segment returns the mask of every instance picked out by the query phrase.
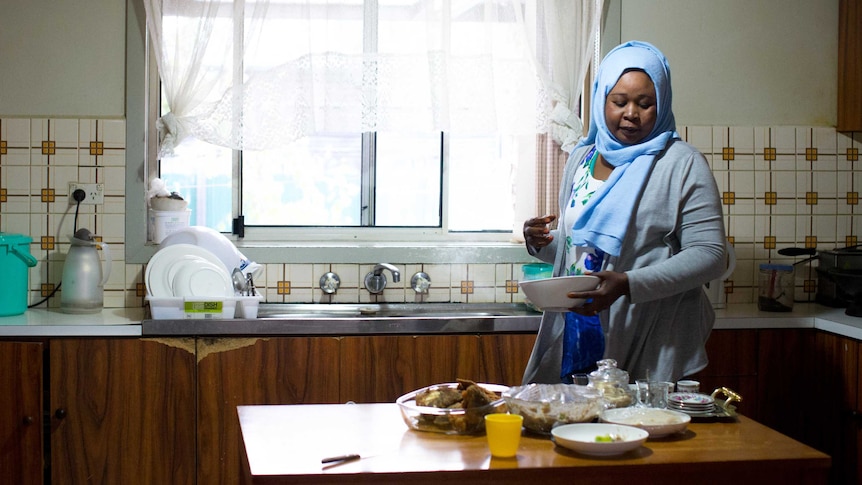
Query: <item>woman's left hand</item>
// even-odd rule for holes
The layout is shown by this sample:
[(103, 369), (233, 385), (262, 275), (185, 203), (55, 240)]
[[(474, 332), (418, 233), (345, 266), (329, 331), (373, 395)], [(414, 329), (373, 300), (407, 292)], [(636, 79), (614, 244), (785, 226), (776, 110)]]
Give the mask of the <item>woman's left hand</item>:
[(629, 293), (629, 287), (627, 275), (623, 273), (608, 271), (589, 273), (600, 278), (600, 282), (598, 286), (595, 290), (576, 292), (569, 292), (567, 296), (570, 298), (584, 298), (589, 301), (580, 307), (572, 308), (571, 311), (588, 316), (592, 316), (610, 307), (612, 303), (620, 297)]

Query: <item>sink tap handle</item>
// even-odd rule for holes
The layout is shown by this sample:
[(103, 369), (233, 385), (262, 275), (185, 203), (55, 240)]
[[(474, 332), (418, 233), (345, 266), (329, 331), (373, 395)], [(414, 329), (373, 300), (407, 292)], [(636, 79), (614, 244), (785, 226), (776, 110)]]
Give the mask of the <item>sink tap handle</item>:
[(380, 263), (375, 265), (372, 272), (374, 276), (381, 276), (384, 269), (388, 269), (392, 274), (392, 280), (396, 283), (400, 281), (400, 272), (397, 267), (391, 264), (385, 263)]
[(411, 280), (411, 286), (414, 291), (418, 294), (423, 294), (427, 293), (431, 285), (431, 281), (430, 277), (427, 273), (423, 272), (418, 272), (414, 274)]

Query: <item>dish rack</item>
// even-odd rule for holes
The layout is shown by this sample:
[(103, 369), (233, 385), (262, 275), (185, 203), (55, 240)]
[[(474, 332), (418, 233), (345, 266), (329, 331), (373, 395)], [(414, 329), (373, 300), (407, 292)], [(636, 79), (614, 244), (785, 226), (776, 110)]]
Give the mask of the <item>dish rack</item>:
[(251, 296), (219, 297), (196, 297), (192, 298), (174, 297), (153, 297), (148, 295), (145, 299), (149, 304), (152, 319), (160, 320), (165, 319), (173, 320), (182, 319), (256, 319), (260, 302), (263, 300), (263, 296), (256, 292)]

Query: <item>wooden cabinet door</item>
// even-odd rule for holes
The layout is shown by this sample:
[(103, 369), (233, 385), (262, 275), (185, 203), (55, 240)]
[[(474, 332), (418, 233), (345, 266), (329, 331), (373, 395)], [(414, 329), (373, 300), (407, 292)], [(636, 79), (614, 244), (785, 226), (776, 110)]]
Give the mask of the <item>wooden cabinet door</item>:
[(0, 384), (3, 390), (0, 394), (0, 481), (11, 484), (30, 485), (41, 484), (43, 479), (42, 454), (42, 380), (43, 344), (36, 342), (0, 342)]
[(377, 336), (347, 337), (342, 339), (340, 351), (341, 397), (342, 402), (352, 401), (360, 403), (383, 402), (393, 402), (400, 396), (413, 390), (437, 383), (454, 382), (458, 378), (479, 380), (479, 337), (475, 335), (443, 335), (397, 336)]
[(180, 339), (147, 340), (137, 339), (100, 339), (56, 339), (49, 342), (50, 370), (50, 408), (51, 415), (50, 448), (51, 484), (193, 484), (195, 479), (195, 363), (193, 343)]
[(816, 378), (811, 363), (815, 360), (811, 354), (816, 331), (812, 329), (760, 329), (758, 333), (758, 386), (756, 420), (766, 425), (800, 441), (804, 440), (805, 432), (804, 424), (808, 421), (809, 410), (817, 408), (816, 396), (809, 392), (809, 383), (813, 383)]
[(281, 337), (277, 338), (225, 338), (221, 339), (201, 338), (197, 340), (198, 370), (198, 483), (207, 485), (249, 483), (243, 463), (244, 452), (237, 413), (237, 405), (255, 405), (333, 403), (339, 403), (338, 339), (327, 337)]
[(744, 401), (736, 404), (738, 412), (756, 419), (757, 399), (757, 383), (758, 341), (757, 330), (733, 329), (721, 329), (712, 331), (706, 345), (709, 362), (707, 367), (693, 377), (700, 382), (701, 392), (710, 393), (715, 389), (721, 387), (727, 387), (739, 393)]
[(536, 334), (490, 334), (482, 335), (480, 339), (480, 368), (479, 379), (485, 382), (513, 386), (521, 385), (524, 372), (536, 339)]
[(849, 338), (818, 331), (814, 339), (814, 358), (809, 362), (813, 369), (813, 378), (807, 392), (811, 393), (813, 403), (809, 409), (806, 424), (806, 443), (832, 456), (833, 463), (832, 468), (831, 483), (857, 483), (857, 471), (858, 423), (852, 412), (857, 407), (860, 355), (859, 342)]

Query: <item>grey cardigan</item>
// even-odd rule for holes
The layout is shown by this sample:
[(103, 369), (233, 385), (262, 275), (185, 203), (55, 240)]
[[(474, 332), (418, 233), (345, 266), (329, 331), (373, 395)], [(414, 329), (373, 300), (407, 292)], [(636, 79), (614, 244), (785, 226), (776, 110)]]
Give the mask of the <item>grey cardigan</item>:
[[(704, 346), (714, 323), (714, 311), (703, 289), (703, 284), (721, 275), (725, 268), (725, 235), (720, 197), (714, 177), (704, 156), (693, 147), (680, 140), (673, 140), (657, 157), (625, 236), (619, 257), (606, 258), (605, 269), (627, 273), (631, 295), (621, 297), (607, 310), (599, 313), (606, 339), (605, 358), (616, 359), (619, 368), (629, 372), (631, 380), (644, 378), (648, 371), (651, 378), (672, 382), (704, 369), (708, 361)], [(532, 353), (522, 382), (559, 383), (564, 322), (563, 313), (545, 311)], [(554, 264), (554, 275), (559, 276), (564, 265), (565, 241), (570, 228), (559, 227), (552, 232), (554, 238), (550, 245), (533, 252), (539, 259)], [(569, 199), (575, 170), (590, 147), (581, 147), (570, 156), (564, 171), (559, 197), (561, 215)]]

